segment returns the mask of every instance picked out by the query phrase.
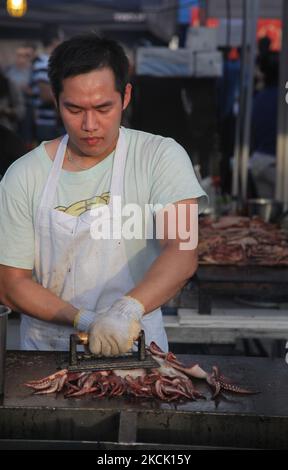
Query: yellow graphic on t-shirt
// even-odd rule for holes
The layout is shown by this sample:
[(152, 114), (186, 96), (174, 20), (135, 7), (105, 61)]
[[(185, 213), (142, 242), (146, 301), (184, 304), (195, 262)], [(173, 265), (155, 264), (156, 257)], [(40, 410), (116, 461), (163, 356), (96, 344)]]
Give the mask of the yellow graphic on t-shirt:
[(78, 201), (67, 207), (63, 206), (59, 206), (55, 207), (55, 209), (66, 213), (67, 214), (77, 217), (90, 210), (102, 205), (107, 205), (109, 202), (110, 196), (110, 192), (107, 192), (103, 193), (99, 196), (95, 196), (89, 199)]

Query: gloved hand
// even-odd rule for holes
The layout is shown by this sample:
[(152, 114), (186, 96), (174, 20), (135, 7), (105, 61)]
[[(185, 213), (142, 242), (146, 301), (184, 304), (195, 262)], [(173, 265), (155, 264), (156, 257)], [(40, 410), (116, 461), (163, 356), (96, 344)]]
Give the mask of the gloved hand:
[(91, 325), (89, 332), (89, 347), (92, 353), (97, 354), (101, 354), (105, 356), (112, 356), (125, 353), (131, 349), (134, 341), (138, 338), (141, 329), (140, 320), (144, 313), (144, 308), (142, 304), (132, 297), (124, 296), (113, 304), (111, 308), (106, 312), (99, 315)]
[(99, 355), (112, 356), (125, 353), (131, 349), (134, 341), (138, 338), (141, 329), (140, 320), (144, 313), (144, 307), (140, 302), (133, 298), (128, 296), (124, 296), (113, 304), (108, 311), (97, 315), (87, 311), (83, 311), (78, 315), (77, 322), (73, 324), (78, 329), (83, 330), (88, 329), (89, 333), (89, 347), (92, 353)]

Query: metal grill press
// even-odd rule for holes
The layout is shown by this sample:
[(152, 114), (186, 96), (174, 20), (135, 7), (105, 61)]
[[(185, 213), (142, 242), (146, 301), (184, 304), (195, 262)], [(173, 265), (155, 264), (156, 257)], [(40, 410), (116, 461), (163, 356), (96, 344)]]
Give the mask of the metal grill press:
[[(137, 351), (118, 356), (106, 357), (93, 355), (89, 350), (88, 345), (88, 336), (82, 333), (70, 335), (69, 365), (68, 370), (72, 372), (81, 371), (89, 371), (106, 370), (123, 369), (128, 370), (142, 368), (158, 368), (159, 364), (154, 360), (150, 354), (147, 354), (145, 347), (145, 334), (143, 330), (141, 330), (137, 343)], [(77, 345), (84, 345), (84, 352), (77, 351)]]

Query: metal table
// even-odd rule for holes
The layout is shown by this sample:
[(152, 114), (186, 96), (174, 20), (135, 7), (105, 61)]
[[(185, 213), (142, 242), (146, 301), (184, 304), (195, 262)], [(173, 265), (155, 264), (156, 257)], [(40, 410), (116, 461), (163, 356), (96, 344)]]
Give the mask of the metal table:
[(243, 296), (263, 301), (263, 300), (288, 301), (288, 292), (287, 288), (288, 282), (288, 267), (252, 266), (237, 266), (205, 265), (200, 265), (197, 271), (195, 278), (199, 291), (199, 304), (198, 306), (199, 314), (211, 314), (211, 305), (213, 296), (219, 295), (232, 296)]
[(92, 396), (65, 399), (62, 394), (37, 396), (32, 394), (30, 389), (23, 386), (23, 382), (45, 376), (62, 367), (67, 355), (63, 353), (39, 352), (8, 352), (7, 357), (6, 391), (0, 410), (0, 449), (15, 448), (38, 448), (149, 449), (239, 448), (283, 449), (288, 447), (288, 368), (283, 359), (203, 356), (178, 356), (186, 364), (197, 362), (206, 370), (211, 370), (211, 366), (215, 364), (219, 365), (222, 373), (230, 377), (234, 382), (261, 391), (258, 395), (242, 396), (228, 393), (216, 400), (211, 400), (211, 392), (207, 384), (201, 381), (194, 380), (195, 386), (207, 396), (207, 400), (190, 401), (174, 404), (164, 403), (155, 399), (143, 399), (128, 397), (96, 399)]

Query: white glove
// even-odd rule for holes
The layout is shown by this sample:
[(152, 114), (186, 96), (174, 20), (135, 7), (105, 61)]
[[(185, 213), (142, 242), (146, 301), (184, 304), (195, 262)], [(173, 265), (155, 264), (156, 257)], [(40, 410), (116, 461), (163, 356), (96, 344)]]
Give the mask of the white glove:
[(134, 341), (138, 338), (141, 329), (140, 320), (144, 313), (144, 307), (140, 302), (133, 298), (128, 296), (124, 296), (113, 304), (109, 310), (96, 316), (90, 326), (89, 331), (89, 347), (92, 353), (99, 355), (112, 356), (125, 353), (131, 349)]

